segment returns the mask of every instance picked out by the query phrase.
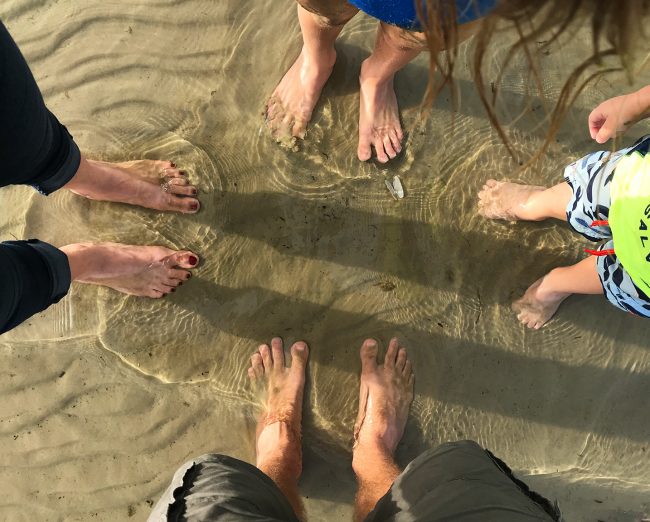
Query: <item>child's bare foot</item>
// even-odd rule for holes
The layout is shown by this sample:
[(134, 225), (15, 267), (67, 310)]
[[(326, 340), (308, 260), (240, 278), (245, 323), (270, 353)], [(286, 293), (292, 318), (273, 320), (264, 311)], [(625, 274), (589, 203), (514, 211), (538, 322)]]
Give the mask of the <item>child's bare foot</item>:
[(370, 160), (372, 153), (371, 147), (374, 147), (378, 161), (384, 164), (401, 153), (403, 134), (400, 121), (398, 104), (393, 85), (393, 76), (387, 81), (377, 82), (377, 75), (373, 70), (372, 60), (368, 59), (362, 63), (360, 77), (360, 108), (358, 158), (362, 161)]
[(546, 275), (535, 282), (528, 288), (523, 297), (513, 303), (512, 308), (517, 314), (517, 318), (526, 326), (533, 329), (539, 329), (549, 321), (556, 312), (563, 300), (572, 294), (549, 291), (544, 286)]
[(368, 339), (363, 343), (360, 351), (361, 365), (359, 411), (354, 430), (353, 469), (356, 462), (364, 462), (363, 452), (367, 450), (375, 451), (378, 449), (392, 456), (403, 435), (411, 402), (413, 398), (414, 376), (412, 370), (412, 364), (407, 358), (406, 348), (399, 346), (397, 339), (393, 338), (390, 342), (383, 365), (379, 367), (377, 363), (378, 346), (376, 340)]
[(294, 146), (297, 139), (304, 139), (307, 127), (324, 85), (331, 74), (336, 58), (336, 52), (334, 47), (322, 49), (315, 55), (309, 55), (304, 47), (292, 66), (282, 79), (267, 102), (265, 114), (267, 125), (274, 139), (279, 143), (290, 148)]
[(532, 219), (526, 208), (527, 203), (532, 195), (540, 191), (544, 191), (546, 188), (539, 186), (525, 185), (509, 182), (503, 182), (489, 179), (478, 194), (479, 200), (478, 205), (480, 214), (488, 218), (492, 219), (515, 220), (524, 219), (528, 220)]
[(165, 247), (151, 246), (135, 246), (112, 243), (84, 243), (68, 245), (60, 248), (68, 257), (73, 281), (106, 286), (127, 294), (159, 298), (172, 292), (192, 275), (186, 269), (197, 267), (199, 257), (188, 251), (174, 251)]
[(304, 342), (295, 342), (291, 348), (291, 366), (286, 368), (282, 338), (274, 338), (271, 343), (271, 347), (265, 344), (260, 346), (257, 352), (252, 355), (248, 375), (264, 404), (257, 426), (256, 448), (257, 466), (275, 481), (285, 484), (288, 478), (297, 481), (302, 469), (301, 436), (301, 426), (303, 395), (305, 380), (305, 373), (309, 350)]
[(75, 193), (91, 199), (105, 201), (125, 203), (163, 211), (175, 211), (183, 213), (196, 213), (201, 206), (196, 198), (198, 190), (188, 182), (186, 174), (169, 161), (139, 160), (120, 163), (112, 163), (82, 159), (79, 168), (73, 179), (64, 186)]

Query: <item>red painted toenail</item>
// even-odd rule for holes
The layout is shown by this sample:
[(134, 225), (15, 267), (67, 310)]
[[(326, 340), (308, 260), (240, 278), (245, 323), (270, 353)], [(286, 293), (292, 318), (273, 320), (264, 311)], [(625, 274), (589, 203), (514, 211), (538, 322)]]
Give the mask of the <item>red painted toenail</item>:
[(176, 167), (176, 164), (174, 162), (170, 162), (171, 167)]
[(171, 292), (175, 292), (176, 289), (175, 288), (171, 288)]
[(192, 190), (192, 195), (197, 195), (197, 190), (195, 189)]
[(198, 204), (196, 203), (191, 203), (190, 206), (190, 210), (194, 210), (193, 211), (198, 209)]
[(198, 259), (194, 256), (190, 256), (188, 262), (193, 266), (194, 266), (198, 263)]

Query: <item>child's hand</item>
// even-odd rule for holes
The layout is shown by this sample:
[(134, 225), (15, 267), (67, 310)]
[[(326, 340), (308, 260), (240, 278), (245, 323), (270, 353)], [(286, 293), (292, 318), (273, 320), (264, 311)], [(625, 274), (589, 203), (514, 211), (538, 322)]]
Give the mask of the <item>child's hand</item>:
[(602, 103), (593, 110), (589, 116), (589, 128), (592, 139), (601, 144), (606, 142), (618, 132), (623, 132), (633, 123), (639, 118), (637, 101), (632, 98), (637, 94), (636, 93), (625, 95), (612, 98)]
[(647, 117), (650, 106), (650, 87), (645, 87), (636, 92), (625, 95), (612, 98), (602, 103), (592, 111), (589, 117), (589, 128), (592, 139), (601, 144), (606, 142), (618, 132), (625, 132), (627, 128), (641, 119)]

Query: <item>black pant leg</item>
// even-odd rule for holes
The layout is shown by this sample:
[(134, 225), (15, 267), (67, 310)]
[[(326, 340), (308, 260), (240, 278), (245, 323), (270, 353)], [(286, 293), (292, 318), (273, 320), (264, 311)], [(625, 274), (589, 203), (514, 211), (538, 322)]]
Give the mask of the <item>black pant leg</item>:
[(71, 275), (67, 256), (60, 250), (46, 243), (33, 239), (26, 241), (7, 241), (0, 244), (0, 334), (12, 329), (33, 315), (45, 309), (66, 295), (71, 283)]
[(80, 152), (67, 130), (46, 107), (40, 91), (23, 56), (4, 25), (0, 21), (0, 163), (2, 167), (0, 174), (0, 186), (15, 184), (27, 184), (33, 186), (42, 193), (46, 195), (62, 187), (71, 179), (79, 168)]

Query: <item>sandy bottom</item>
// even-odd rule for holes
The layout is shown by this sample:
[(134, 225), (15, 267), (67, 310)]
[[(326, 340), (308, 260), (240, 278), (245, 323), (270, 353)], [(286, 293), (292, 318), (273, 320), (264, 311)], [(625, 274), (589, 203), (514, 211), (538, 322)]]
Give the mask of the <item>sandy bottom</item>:
[[(90, 201), (62, 192), (46, 198), (23, 186), (0, 190), (2, 239), (37, 237), (57, 245), (89, 239), (194, 249), (204, 261), (190, 282), (169, 298), (158, 301), (128, 297), (103, 288), (75, 285), (67, 298), (0, 339), (0, 445), (2, 449), (0, 520), (143, 520), (179, 465), (192, 456), (216, 450), (252, 461), (252, 400), (246, 387), (245, 368), (251, 351), (274, 335), (309, 341), (312, 351), (306, 406), (304, 494), (312, 520), (350, 519), (354, 488), (349, 449), (356, 410), (358, 347), (366, 335), (386, 341), (396, 333), (411, 350), (416, 372), (416, 399), (399, 460), (403, 464), (424, 449), (448, 440), (473, 438), (504, 459), (538, 491), (559, 501), (568, 520), (638, 521), (650, 510), (649, 417), (645, 403), (650, 394), (650, 349), (648, 323), (622, 313), (597, 296), (570, 298), (547, 328), (533, 333), (519, 324), (509, 308), (510, 301), (552, 267), (578, 261), (586, 242), (559, 223), (513, 224), (489, 222), (476, 214), (476, 193), (488, 177), (515, 178), (536, 184), (556, 184), (565, 164), (591, 150), (585, 118), (595, 103), (631, 88), (618, 80), (601, 82), (581, 95), (549, 155), (536, 168), (521, 175), (485, 119), (466, 71), (459, 70), (460, 109), (452, 129), (449, 96), (440, 97), (425, 128), (412, 128), (425, 84), (426, 61), (423, 56), (400, 74), (396, 84), (410, 141), (403, 156), (386, 168), (357, 162), (358, 67), (374, 41), (375, 21), (360, 15), (341, 34), (338, 61), (301, 152), (289, 154), (276, 146), (263, 131), (261, 113), (265, 100), (299, 51), (300, 40), (293, 1), (173, 0), (131, 2), (7, 0), (0, 7), (0, 15), (27, 56), (48, 103), (91, 157), (107, 159), (162, 158), (180, 163), (201, 190), (202, 211), (196, 216), (179, 216)], [(503, 114), (518, 151), (531, 151), (543, 142), (543, 102), (527, 98), (521, 63), (503, 77)], [(549, 99), (556, 95), (566, 72), (584, 55), (589, 35), (578, 35), (567, 48), (554, 47), (539, 56)], [(388, 195), (383, 179), (401, 175), (408, 196), (398, 204)], [(640, 124), (626, 139), (643, 134)]]

